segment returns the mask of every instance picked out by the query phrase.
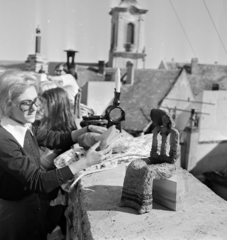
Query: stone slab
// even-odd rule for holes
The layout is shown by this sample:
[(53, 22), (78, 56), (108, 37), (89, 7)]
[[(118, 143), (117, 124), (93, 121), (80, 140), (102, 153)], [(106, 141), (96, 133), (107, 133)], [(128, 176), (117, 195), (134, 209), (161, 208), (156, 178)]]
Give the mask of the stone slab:
[(148, 240), (152, 239), (159, 240), (189, 240), (220, 240), (227, 239), (227, 202), (218, 196), (186, 171), (181, 169), (183, 178), (186, 184), (184, 207), (178, 211), (173, 211), (155, 203), (153, 205), (153, 209), (150, 213), (139, 215), (135, 209), (118, 207), (120, 200), (123, 182), (125, 174), (125, 165), (122, 164), (117, 167), (107, 171), (96, 173), (83, 177), (77, 188), (74, 189), (70, 197), (71, 201), (70, 206), (74, 212), (70, 213), (73, 228), (68, 236), (68, 239), (101, 240), (107, 239), (122, 240)]

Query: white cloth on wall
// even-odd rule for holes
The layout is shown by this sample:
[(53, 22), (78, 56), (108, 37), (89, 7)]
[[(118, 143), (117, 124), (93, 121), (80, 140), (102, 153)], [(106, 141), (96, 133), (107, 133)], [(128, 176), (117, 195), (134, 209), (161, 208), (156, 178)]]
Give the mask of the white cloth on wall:
[(71, 86), (73, 87), (74, 95), (74, 96), (78, 93), (79, 87), (76, 80), (75, 79), (71, 74), (67, 74), (65, 75), (61, 75), (61, 78), (63, 82), (63, 87), (66, 86)]
[(36, 77), (39, 82), (47, 81), (48, 80), (47, 75), (48, 74), (43, 73), (39, 74), (41, 73), (33, 73)]

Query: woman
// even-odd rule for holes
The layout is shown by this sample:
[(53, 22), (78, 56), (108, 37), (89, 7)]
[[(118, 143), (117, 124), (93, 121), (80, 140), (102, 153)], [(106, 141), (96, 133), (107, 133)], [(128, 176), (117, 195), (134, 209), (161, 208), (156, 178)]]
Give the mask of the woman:
[(37, 109), (40, 103), (37, 93), (37, 82), (33, 74), (17, 70), (7, 70), (0, 77), (0, 111), (1, 115), (0, 138), (0, 224), (1, 228), (0, 233), (0, 239), (15, 240), (44, 240), (47, 236), (55, 227), (57, 217), (53, 215), (47, 195), (71, 178), (79, 171), (93, 165), (101, 162), (109, 153), (109, 149), (97, 152), (96, 149), (99, 144), (96, 144), (88, 150), (86, 157), (70, 165), (60, 169), (55, 169), (47, 171), (41, 169), (40, 164), (40, 159), (39, 146), (66, 150), (77, 141), (78, 137), (89, 129), (84, 128), (67, 133), (63, 133), (39, 129), (34, 127), (30, 130), (31, 124), (34, 122)]

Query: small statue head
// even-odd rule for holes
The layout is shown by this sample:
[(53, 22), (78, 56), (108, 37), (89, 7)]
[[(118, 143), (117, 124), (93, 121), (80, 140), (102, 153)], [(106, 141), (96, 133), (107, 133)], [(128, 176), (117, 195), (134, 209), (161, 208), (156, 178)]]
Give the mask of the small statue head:
[(166, 114), (162, 116), (162, 120), (163, 126), (168, 128), (171, 129), (175, 127), (175, 125), (174, 121), (171, 116), (168, 112), (165, 112)]
[(150, 116), (152, 121), (155, 126), (162, 126), (167, 127), (171, 129), (171, 128), (175, 127), (175, 125), (174, 121), (169, 113), (162, 109), (152, 109), (150, 113)]
[(163, 124), (162, 120), (162, 116), (164, 116), (166, 114), (165, 111), (164, 111), (160, 109), (152, 109), (150, 113), (150, 116), (152, 121), (155, 126), (162, 126)]

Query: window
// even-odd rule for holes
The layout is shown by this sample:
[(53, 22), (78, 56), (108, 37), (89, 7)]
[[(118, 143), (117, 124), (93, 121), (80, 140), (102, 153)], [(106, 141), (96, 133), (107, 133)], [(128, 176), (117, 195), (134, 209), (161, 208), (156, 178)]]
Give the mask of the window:
[(113, 50), (115, 43), (115, 24), (113, 24), (112, 27), (112, 33), (111, 46), (111, 50)]
[(129, 23), (127, 26), (127, 36), (126, 43), (134, 44), (134, 24), (133, 23)]

